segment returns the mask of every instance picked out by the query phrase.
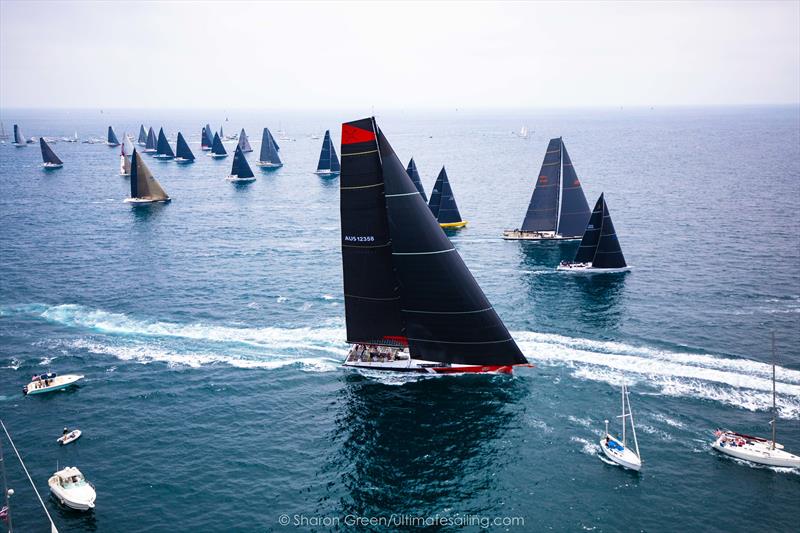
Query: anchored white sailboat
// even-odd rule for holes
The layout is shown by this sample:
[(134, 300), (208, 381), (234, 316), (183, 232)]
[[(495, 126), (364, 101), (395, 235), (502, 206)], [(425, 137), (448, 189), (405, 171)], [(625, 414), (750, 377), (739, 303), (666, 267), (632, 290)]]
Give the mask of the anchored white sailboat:
[[(629, 398), (627, 387), (623, 382), (622, 389), (622, 414), (617, 417), (622, 419), (622, 436), (621, 440), (614, 437), (609, 433), (608, 427), (609, 421), (605, 419), (605, 432), (604, 436), (600, 441), (600, 446), (607, 458), (616, 463), (622, 466), (636, 471), (640, 470), (642, 465)], [(632, 449), (627, 445), (626, 438), (626, 431), (627, 419), (630, 419), (631, 433), (633, 438), (634, 448)]]
[(776, 426), (777, 420), (776, 389), (775, 341), (773, 332), (772, 339), (773, 367), (772, 377), (773, 417), (770, 423), (772, 430), (771, 440), (730, 431), (718, 429), (715, 433), (716, 439), (712, 444), (712, 448), (726, 455), (761, 465), (792, 468), (800, 468), (800, 457), (784, 450), (784, 446), (776, 442)]

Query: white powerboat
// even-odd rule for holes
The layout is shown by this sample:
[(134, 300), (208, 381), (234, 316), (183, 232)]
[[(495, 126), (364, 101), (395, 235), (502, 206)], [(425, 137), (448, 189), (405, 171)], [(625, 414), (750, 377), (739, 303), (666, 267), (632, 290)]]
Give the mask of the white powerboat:
[[(609, 434), (608, 427), (608, 420), (605, 420), (605, 433), (603, 437), (600, 441), (600, 445), (602, 450), (608, 459), (626, 468), (637, 471), (641, 469), (642, 463), (639, 451), (631, 409), (628, 394), (627, 387), (623, 382), (622, 389), (622, 414), (617, 417), (622, 419), (622, 439), (620, 440)], [(631, 431), (633, 437), (634, 449), (631, 449), (626, 442), (626, 419), (630, 417)]]
[(44, 374), (33, 376), (30, 383), (23, 387), (23, 393), (27, 395), (38, 394), (62, 390), (74, 385), (77, 381), (84, 378), (84, 375), (68, 374), (59, 376), (55, 373)]
[[(61, 437), (56, 440), (61, 445), (65, 445), (75, 441), (79, 438), (82, 434), (81, 430), (77, 429), (64, 433)], [(67, 429), (65, 427), (65, 432)]]
[(85, 479), (83, 475), (77, 467), (67, 467), (56, 472), (48, 479), (48, 484), (51, 492), (56, 499), (62, 504), (73, 509), (85, 511), (90, 510), (95, 508), (96, 493), (94, 487)]

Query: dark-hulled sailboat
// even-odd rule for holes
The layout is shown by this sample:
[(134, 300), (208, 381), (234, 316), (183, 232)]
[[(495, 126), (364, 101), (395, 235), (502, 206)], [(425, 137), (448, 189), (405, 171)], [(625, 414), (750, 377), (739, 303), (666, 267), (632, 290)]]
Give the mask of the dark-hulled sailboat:
[(438, 221), (440, 226), (444, 228), (460, 228), (466, 226), (467, 221), (462, 220), (444, 165), (438, 176), (433, 189), (429, 204), (429, 208), (434, 217)]
[(43, 167), (46, 169), (55, 169), (63, 167), (63, 162), (54, 152), (47, 142), (45, 140), (43, 136), (39, 138), (43, 161)]
[(176, 152), (175, 161), (182, 164), (195, 162), (195, 157), (188, 144), (183, 136), (181, 132), (178, 132), (176, 148)]
[(145, 146), (144, 153), (156, 153), (157, 149), (157, 138), (155, 133), (152, 127), (150, 127), (148, 133)]
[(210, 126), (208, 124), (202, 128), (201, 137), (201, 151), (210, 151), (212, 147), (213, 141), (213, 137), (211, 134)]
[(244, 128), (242, 128), (239, 137), (238, 141), (238, 145), (241, 149), (243, 153), (247, 153), (253, 151), (246, 133)]
[(373, 118), (342, 124), (342, 167), (340, 193), (345, 308), (348, 341), (352, 346), (344, 365), (357, 368), (424, 373), (456, 373), (511, 372), (514, 366), (527, 365), (527, 361), (455, 249), (440, 227)]
[(601, 194), (592, 212), (574, 261), (570, 262), (562, 262), (556, 269), (562, 271), (599, 273), (601, 272), (620, 272), (629, 270), (622, 252), (603, 194)]
[(15, 124), (13, 126), (13, 142), (12, 144), (16, 147), (23, 147), (28, 145), (27, 140), (23, 134), (19, 125)]
[(520, 229), (504, 231), (503, 238), (509, 240), (577, 240), (581, 238), (591, 213), (579, 180), (561, 137), (550, 140), (525, 218)]
[(340, 163), (330, 136), (329, 130), (326, 130), (322, 145), (318, 166), (318, 167), (314, 174), (324, 177), (332, 177), (340, 175)]
[(127, 203), (136, 204), (147, 204), (172, 201), (171, 199), (154, 177), (144, 162), (140, 154), (134, 149), (132, 156), (131, 171), (131, 196), (123, 201)]
[(212, 144), (212, 148), (209, 154), (212, 158), (220, 159), (218, 158), (224, 158), (228, 156), (228, 154), (222, 142), (219, 134), (215, 132)]
[(147, 133), (144, 128), (143, 123), (140, 127), (137, 143), (140, 146), (146, 146), (147, 142)]
[(263, 129), (259, 159), (256, 163), (256, 165), (263, 168), (272, 169), (278, 168), (283, 166), (280, 158), (278, 154), (277, 147), (270, 131), (267, 127)]
[(428, 198), (424, 190), (413, 156), (409, 162), (406, 170), (409, 176), (419, 192), (422, 199), (426, 202), (428, 202)]
[(131, 161), (134, 148), (131, 140), (124, 133), (120, 151), (120, 176), (130, 176), (131, 172)]
[(256, 179), (252, 170), (248, 163), (240, 146), (237, 144), (232, 165), (231, 174), (226, 179), (233, 182), (250, 182)]
[(115, 147), (121, 145), (114, 131), (112, 126), (109, 126), (108, 128), (106, 145), (111, 147)]
[(166, 160), (174, 159), (175, 155), (163, 131), (163, 128), (160, 128), (158, 136), (156, 154), (154, 157), (157, 159)]

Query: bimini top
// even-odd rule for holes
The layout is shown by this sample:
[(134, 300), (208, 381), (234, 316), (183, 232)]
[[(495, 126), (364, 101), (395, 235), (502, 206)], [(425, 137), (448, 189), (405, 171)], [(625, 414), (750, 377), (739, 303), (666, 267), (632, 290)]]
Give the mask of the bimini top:
[(407, 345), (413, 358), (439, 362), (481, 365), (507, 365), (528, 363), (520, 350), (426, 204), (373, 117), (342, 124), (342, 168), (340, 184), (340, 198), (344, 291), (348, 343)]
[(590, 214), (589, 207), (582, 189), (581, 183), (577, 176), (561, 137), (550, 140), (522, 227), (522, 231), (543, 232), (554, 232), (565, 237), (577, 237), (581, 235), (587, 224)]

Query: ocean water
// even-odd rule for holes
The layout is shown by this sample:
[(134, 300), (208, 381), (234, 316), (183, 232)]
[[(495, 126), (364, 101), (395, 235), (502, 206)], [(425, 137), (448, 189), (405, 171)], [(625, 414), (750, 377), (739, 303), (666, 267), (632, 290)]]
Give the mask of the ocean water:
[[(752, 466), (719, 456), (708, 447), (716, 427), (767, 435), (771, 403), (770, 331), (778, 339), (778, 441), (800, 453), (800, 116), (798, 107), (741, 108), (427, 113), (406, 111), (378, 115), (379, 123), (403, 161), (414, 156), (427, 190), (444, 164), (468, 228), (450, 233), (454, 244), (534, 366), (507, 376), (417, 377), (366, 375), (339, 367), (346, 352), (339, 244), (338, 180), (314, 176), (321, 140), (309, 136), (329, 128), (338, 144), (340, 122), (365, 116), (368, 112), (75, 111), (5, 110), (0, 114), (7, 133), (17, 121), (28, 136), (104, 136), (107, 125), (136, 134), (140, 123), (186, 134), (198, 162), (187, 166), (145, 159), (174, 201), (137, 209), (123, 203), (130, 183), (118, 174), (118, 150), (101, 145), (54, 143), (65, 167), (44, 172), (38, 147), (0, 144), (0, 410), (60, 531), (281, 531), (346, 529), (357, 520), (375, 519), (370, 530), (415, 530), (418, 523), (431, 530), (577, 531), (796, 530), (800, 505), (800, 473)], [(559, 260), (571, 258), (578, 244), (503, 242), (501, 231), (520, 226), (549, 137), (563, 136), (591, 206), (604, 191), (631, 273), (588, 277), (554, 272)], [(246, 127), (257, 156), (261, 127), (284, 128), (294, 140), (279, 141), (285, 166), (244, 187), (225, 182), (233, 157), (215, 162), (199, 150), (199, 130), (206, 121), (231, 133)], [(618, 430), (619, 383), (628, 382), (644, 466), (638, 475), (604, 463), (598, 444), (605, 418)], [(65, 510), (47, 496), (47, 479), (57, 466), (77, 465), (97, 487), (97, 509), (89, 515)], [(5, 462), (16, 531), (47, 531), (46, 519), (6, 441)], [(25, 398), (20, 390), (33, 374), (46, 370), (87, 375), (79, 389)], [(64, 425), (83, 429), (84, 437), (64, 449), (54, 443)], [(527, 141), (511, 135), (525, 123), (534, 133)]]

